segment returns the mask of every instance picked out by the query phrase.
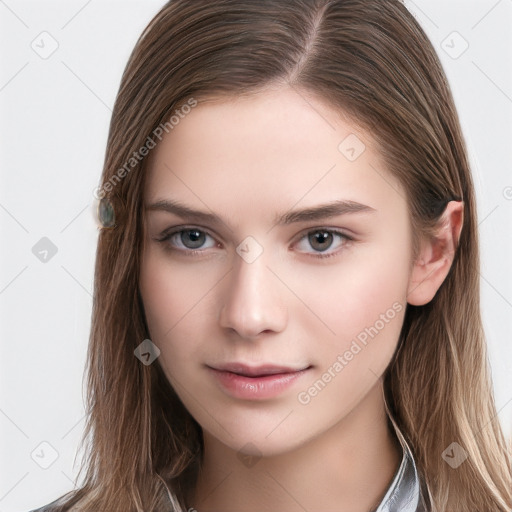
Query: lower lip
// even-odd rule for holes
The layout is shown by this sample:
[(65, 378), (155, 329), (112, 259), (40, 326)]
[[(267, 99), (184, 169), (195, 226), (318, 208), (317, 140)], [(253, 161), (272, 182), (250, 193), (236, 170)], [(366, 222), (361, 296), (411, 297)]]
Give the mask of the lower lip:
[(290, 387), (305, 374), (307, 373), (310, 368), (290, 373), (283, 373), (258, 377), (248, 377), (225, 371), (218, 370), (208, 367), (222, 387), (224, 391), (228, 392), (232, 397), (253, 400), (272, 398), (280, 394)]

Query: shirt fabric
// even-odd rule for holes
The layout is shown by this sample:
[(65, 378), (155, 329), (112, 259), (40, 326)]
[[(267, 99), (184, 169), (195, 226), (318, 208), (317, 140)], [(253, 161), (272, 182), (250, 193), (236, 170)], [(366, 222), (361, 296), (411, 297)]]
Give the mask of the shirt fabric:
[(391, 416), (388, 416), (402, 447), (403, 454), (401, 463), (396, 473), (392, 482), (380, 504), (374, 512), (427, 512), (427, 507), (425, 502), (425, 498), (422, 494), (420, 479), (412, 453), (400, 430)]

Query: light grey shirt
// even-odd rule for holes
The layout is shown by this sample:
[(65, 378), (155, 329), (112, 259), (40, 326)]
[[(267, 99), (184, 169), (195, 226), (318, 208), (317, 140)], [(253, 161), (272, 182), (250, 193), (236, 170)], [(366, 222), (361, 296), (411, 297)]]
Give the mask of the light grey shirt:
[(424, 496), (422, 494), (420, 480), (412, 453), (400, 430), (391, 416), (389, 416), (391, 422), (402, 447), (403, 455), (401, 463), (387, 492), (379, 506), (372, 512), (427, 512)]

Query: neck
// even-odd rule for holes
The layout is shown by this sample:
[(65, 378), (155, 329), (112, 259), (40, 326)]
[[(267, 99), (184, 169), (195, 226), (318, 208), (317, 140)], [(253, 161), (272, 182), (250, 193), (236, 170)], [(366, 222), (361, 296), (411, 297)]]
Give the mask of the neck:
[(244, 465), (239, 454), (204, 431), (204, 461), (198, 476), (197, 484), (187, 497), (187, 506), (201, 512), (260, 512), (264, 510), (278, 510), (282, 512), (301, 512), (308, 510), (367, 512), (375, 509), (382, 500), (399, 466), (402, 456), (402, 450), (395, 433), (388, 427), (382, 392), (381, 380), (355, 408), (330, 429), (307, 443), (292, 451), (269, 457), (263, 457), (251, 465)]

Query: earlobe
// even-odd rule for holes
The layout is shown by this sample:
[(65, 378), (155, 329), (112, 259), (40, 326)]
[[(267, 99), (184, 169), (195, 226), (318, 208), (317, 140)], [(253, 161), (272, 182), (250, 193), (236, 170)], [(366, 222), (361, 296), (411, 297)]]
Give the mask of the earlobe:
[(444, 281), (451, 267), (459, 241), (463, 223), (463, 201), (449, 201), (439, 221), (439, 226), (435, 235), (431, 239), (422, 241), (418, 256), (412, 267), (407, 294), (407, 302), (412, 305), (424, 305), (431, 301)]

